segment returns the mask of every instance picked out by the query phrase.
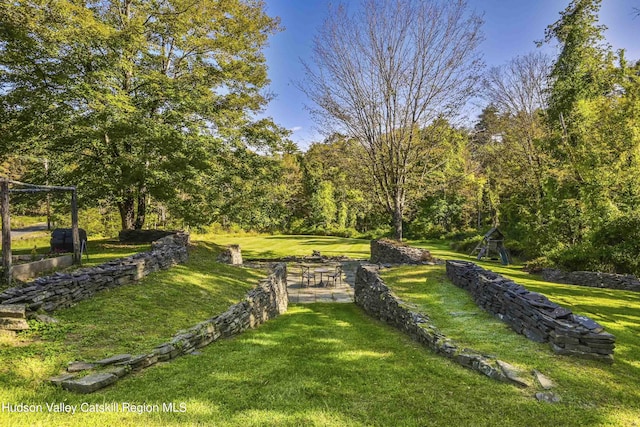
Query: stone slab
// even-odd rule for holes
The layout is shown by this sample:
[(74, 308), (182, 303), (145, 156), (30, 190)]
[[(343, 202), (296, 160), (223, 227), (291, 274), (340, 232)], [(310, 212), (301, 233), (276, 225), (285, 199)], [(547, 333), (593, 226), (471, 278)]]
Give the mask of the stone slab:
[(497, 360), (496, 362), (504, 374), (510, 381), (515, 383), (523, 387), (529, 387), (531, 384), (527, 380), (523, 378), (524, 371), (523, 371), (512, 365), (508, 363), (501, 360)]
[(535, 394), (536, 399), (539, 401), (549, 403), (557, 403), (561, 400), (559, 396), (552, 392), (539, 392)]
[(0, 318), (17, 318), (22, 319), (26, 318), (26, 304), (2, 304), (0, 307)]
[(50, 316), (43, 314), (39, 314), (35, 316), (36, 320), (42, 323), (49, 324), (59, 323), (58, 319), (56, 319)]
[(29, 330), (29, 325), (25, 319), (13, 318), (8, 318), (0, 317), (0, 329), (14, 331)]
[(555, 383), (550, 379), (546, 376), (540, 372), (536, 370), (533, 370), (533, 373), (534, 377), (538, 383), (543, 389), (548, 390), (555, 387)]
[(115, 355), (108, 358), (102, 359), (95, 362), (97, 364), (102, 366), (114, 364), (125, 361), (130, 360), (132, 356), (129, 354), (118, 354), (120, 355)]
[(70, 380), (76, 377), (77, 377), (78, 374), (74, 373), (66, 373), (53, 377), (49, 378), (49, 382), (54, 385), (60, 385), (65, 381)]
[(69, 380), (62, 382), (62, 387), (70, 391), (85, 394), (91, 393), (116, 382), (118, 377), (111, 373), (97, 373), (82, 378)]

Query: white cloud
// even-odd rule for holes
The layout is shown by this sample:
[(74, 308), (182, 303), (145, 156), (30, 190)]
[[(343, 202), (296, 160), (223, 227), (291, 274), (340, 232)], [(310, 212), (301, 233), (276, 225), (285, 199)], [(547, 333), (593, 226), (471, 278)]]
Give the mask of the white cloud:
[(296, 126), (294, 127), (289, 129), (290, 131), (295, 132), (302, 130), (304, 128), (301, 126)]

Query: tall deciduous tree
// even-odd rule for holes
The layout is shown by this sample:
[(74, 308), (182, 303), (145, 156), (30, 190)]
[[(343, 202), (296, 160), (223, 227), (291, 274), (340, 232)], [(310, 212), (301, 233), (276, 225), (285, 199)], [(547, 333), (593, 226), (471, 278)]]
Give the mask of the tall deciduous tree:
[(423, 165), (430, 152), (419, 132), (437, 118), (453, 116), (470, 96), (478, 77), (481, 64), (476, 48), (481, 40), (481, 18), (468, 12), (465, 1), (367, 0), (356, 13), (350, 14), (345, 5), (332, 9), (314, 42), (313, 64), (306, 64), (306, 82), (302, 87), (316, 105), (313, 111), (320, 122), (359, 141), (367, 153), (366, 162), (375, 181), (378, 195), (393, 220), (395, 239), (402, 240), (403, 215), (407, 205), (407, 196), (413, 183), (410, 177)]
[(68, 1), (3, 1), (0, 12), (0, 101), (3, 122), (10, 125), (5, 136), (27, 153), (37, 146), (58, 153), (69, 178), (78, 183), (86, 196), (106, 199), (119, 208), (123, 229), (141, 228), (145, 220), (146, 206), (150, 195), (159, 200), (189, 199), (189, 193), (198, 193), (201, 174), (213, 172), (214, 156), (226, 147), (232, 150), (253, 146), (267, 149), (274, 139), (262, 137), (276, 128), (269, 120), (253, 122), (250, 114), (261, 110), (268, 99), (261, 90), (268, 82), (264, 57), (261, 51), (270, 34), (278, 30), (278, 21), (267, 16), (261, 0), (171, 0), (151, 1), (115, 0), (82, 2)]

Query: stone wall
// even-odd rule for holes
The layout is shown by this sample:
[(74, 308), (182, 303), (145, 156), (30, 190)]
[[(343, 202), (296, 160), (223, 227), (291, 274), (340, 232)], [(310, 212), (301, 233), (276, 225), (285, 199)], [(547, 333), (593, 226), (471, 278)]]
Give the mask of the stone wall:
[(243, 301), (233, 305), (224, 313), (206, 320), (186, 330), (178, 332), (171, 340), (156, 347), (149, 354), (133, 355), (118, 355), (92, 363), (86, 362), (77, 362), (71, 366), (80, 364), (89, 369), (99, 368), (104, 370), (80, 378), (74, 373), (66, 373), (50, 379), (53, 384), (59, 385), (68, 390), (81, 393), (90, 393), (114, 383), (121, 377), (132, 371), (140, 370), (153, 365), (160, 361), (166, 361), (187, 354), (194, 353), (198, 349), (212, 343), (221, 338), (234, 336), (259, 325), (287, 311), (288, 303), (286, 263), (274, 265), (273, 271), (267, 278), (260, 281), (256, 288), (249, 291)]
[(567, 284), (591, 287), (602, 288), (640, 292), (640, 281), (636, 276), (596, 272), (582, 271), (569, 272), (552, 269), (543, 269), (540, 274), (544, 280), (550, 282)]
[(138, 281), (152, 272), (169, 268), (188, 259), (187, 246), (189, 239), (188, 233), (179, 233), (163, 238), (152, 243), (152, 250), (108, 262), (95, 267), (84, 268), (68, 273), (59, 273), (49, 276), (37, 278), (24, 286), (11, 288), (0, 293), (0, 304), (24, 304), (29, 313), (41, 309), (47, 312), (51, 312), (61, 308), (68, 307), (79, 301), (90, 298), (97, 292)]
[(536, 342), (549, 342), (554, 352), (569, 355), (612, 362), (615, 343), (615, 338), (612, 334), (605, 332), (603, 327), (589, 318), (575, 314), (569, 310), (550, 301), (542, 294), (531, 292), (522, 286), (493, 272), (484, 269), (470, 262), (462, 261), (447, 261), (446, 266), (447, 275), (455, 285), (468, 291), (479, 306), (498, 317), (509, 325), (517, 332)]
[(371, 265), (362, 265), (357, 269), (355, 285), (355, 303), (362, 308), (370, 315), (395, 327), (412, 337), (416, 341), (428, 347), (438, 354), (448, 358), (465, 367), (483, 374), (491, 378), (502, 381), (512, 381), (500, 366), (507, 364), (490, 356), (484, 355), (467, 348), (462, 348), (442, 334), (431, 322), (428, 316), (411, 310), (411, 306), (401, 301), (393, 294), (380, 277), (375, 266)]
[(428, 250), (407, 246), (385, 239), (371, 241), (370, 248), (371, 255), (370, 262), (382, 264), (424, 264), (434, 261)]

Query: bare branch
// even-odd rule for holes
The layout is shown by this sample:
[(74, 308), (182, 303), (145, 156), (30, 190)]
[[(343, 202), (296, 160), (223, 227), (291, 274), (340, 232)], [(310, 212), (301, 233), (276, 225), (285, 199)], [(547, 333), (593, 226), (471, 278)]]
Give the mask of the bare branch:
[(313, 63), (303, 63), (307, 79), (301, 88), (316, 105), (309, 109), (321, 126), (347, 135), (359, 141), (367, 152), (367, 161), (396, 224), (396, 237), (400, 238), (397, 219), (402, 217), (408, 187), (412, 185), (411, 172), (424, 162), (419, 131), (438, 118), (453, 117), (471, 96), (479, 77), (482, 64), (476, 49), (481, 41), (481, 17), (467, 12), (465, 0), (444, 1), (398, 0), (364, 0), (357, 12), (349, 15), (344, 4), (333, 9), (314, 41)]

